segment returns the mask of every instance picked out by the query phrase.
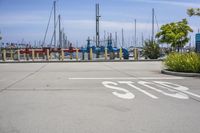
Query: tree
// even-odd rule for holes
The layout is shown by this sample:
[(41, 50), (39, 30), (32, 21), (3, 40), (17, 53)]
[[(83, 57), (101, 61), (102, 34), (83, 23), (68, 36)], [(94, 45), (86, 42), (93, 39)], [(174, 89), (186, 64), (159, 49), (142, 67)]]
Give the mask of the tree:
[(150, 40), (146, 40), (148, 41), (145, 41), (144, 51), (143, 56), (144, 54), (145, 58), (154, 59), (158, 59), (156, 58), (160, 57), (160, 49), (159, 44), (154, 41), (153, 42)]
[(190, 17), (193, 16), (200, 16), (200, 8), (189, 8), (188, 10), (187, 8), (187, 13)]
[(188, 38), (188, 34), (193, 31), (189, 25), (188, 26), (188, 21), (185, 19), (181, 20), (183, 21), (169, 23), (169, 24), (162, 25), (161, 30), (161, 31), (156, 34), (156, 38), (157, 37), (159, 42), (161, 43), (165, 43), (170, 44), (172, 48), (177, 48), (179, 52), (180, 48), (182, 48), (188, 43), (190, 39)]

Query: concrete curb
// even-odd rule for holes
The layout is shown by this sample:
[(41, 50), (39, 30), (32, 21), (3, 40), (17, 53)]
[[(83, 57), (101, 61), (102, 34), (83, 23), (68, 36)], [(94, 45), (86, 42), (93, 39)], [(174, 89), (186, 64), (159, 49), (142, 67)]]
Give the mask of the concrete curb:
[(108, 61), (103, 60), (99, 60), (87, 61), (89, 60), (83, 61), (4, 61), (6, 62), (0, 61), (0, 64), (6, 64), (21, 63), (91, 63), (95, 62), (93, 63), (98, 62), (151, 62), (164, 61), (160, 59), (158, 60), (137, 60), (139, 61), (131, 60), (106, 60)]
[(191, 73), (177, 72), (165, 70), (161, 70), (161, 73), (164, 74), (176, 76), (189, 77), (200, 77), (200, 73)]

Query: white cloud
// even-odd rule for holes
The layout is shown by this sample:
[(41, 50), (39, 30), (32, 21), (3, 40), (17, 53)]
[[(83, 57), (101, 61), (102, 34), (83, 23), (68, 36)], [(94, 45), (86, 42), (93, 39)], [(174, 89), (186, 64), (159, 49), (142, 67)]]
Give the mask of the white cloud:
[(95, 25), (95, 21), (91, 20), (65, 20), (63, 21), (64, 27), (66, 27), (72, 29), (81, 29), (79, 30), (89, 29), (87, 30), (93, 29), (93, 28)]
[(138, 2), (142, 2), (156, 4), (165, 4), (178, 6), (189, 7), (200, 7), (200, 3), (188, 2), (182, 2), (178, 1), (180, 2), (176, 1), (162, 0), (126, 0), (128, 1), (132, 1), (133, 2), (137, 1)]
[[(101, 30), (105, 29), (106, 30), (121, 30), (123, 28), (125, 30), (132, 30), (134, 25), (133, 23), (129, 22), (112, 21), (108, 21), (104, 20), (105, 21), (101, 21), (100, 24)], [(64, 20), (64, 25), (69, 28), (72, 29), (70, 28), (81, 29), (87, 29), (92, 30), (90, 29), (95, 29), (95, 21), (93, 20)], [(137, 23), (137, 29), (140, 30), (150, 30), (151, 28), (151, 23), (139, 23), (141, 22)]]
[[(117, 29), (122, 29), (122, 28), (126, 30), (132, 30), (134, 26), (134, 24), (129, 22), (125, 22), (111, 21), (102, 21), (102, 28), (105, 29), (111, 29), (109, 30)], [(151, 28), (151, 23), (139, 23), (141, 22), (137, 23), (137, 29), (140, 30), (150, 30)]]
[(47, 23), (47, 21), (48, 19), (43, 16), (30, 14), (8, 14), (1, 16), (1, 19), (0, 23), (1, 25), (10, 26), (14, 26), (26, 24), (40, 24)]

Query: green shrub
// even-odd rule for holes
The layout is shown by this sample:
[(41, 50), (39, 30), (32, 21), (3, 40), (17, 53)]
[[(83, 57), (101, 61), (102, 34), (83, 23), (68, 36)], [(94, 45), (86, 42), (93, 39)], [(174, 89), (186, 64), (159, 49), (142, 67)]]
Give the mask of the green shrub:
[(144, 51), (143, 56), (145, 56), (145, 58), (154, 59), (158, 59), (160, 56), (160, 48), (158, 43), (154, 41), (153, 42), (150, 40), (146, 40), (148, 41), (145, 41)]
[(170, 54), (169, 54), (165, 61), (164, 62), (164, 63), (168, 70), (180, 72), (189, 72), (200, 73), (200, 54), (194, 53), (172, 53)]

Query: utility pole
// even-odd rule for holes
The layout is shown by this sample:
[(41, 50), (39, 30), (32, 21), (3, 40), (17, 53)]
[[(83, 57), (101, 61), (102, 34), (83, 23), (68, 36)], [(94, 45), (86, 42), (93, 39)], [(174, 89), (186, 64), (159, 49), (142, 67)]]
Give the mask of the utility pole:
[(154, 18), (155, 14), (154, 7), (152, 10), (152, 43), (154, 40), (154, 20), (155, 16)]
[(56, 1), (54, 1), (54, 47), (56, 47)]

